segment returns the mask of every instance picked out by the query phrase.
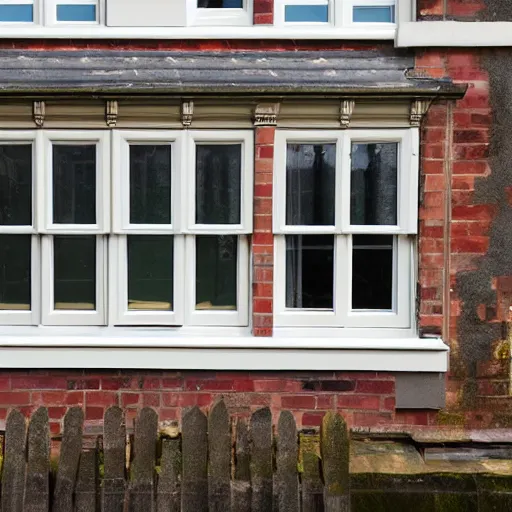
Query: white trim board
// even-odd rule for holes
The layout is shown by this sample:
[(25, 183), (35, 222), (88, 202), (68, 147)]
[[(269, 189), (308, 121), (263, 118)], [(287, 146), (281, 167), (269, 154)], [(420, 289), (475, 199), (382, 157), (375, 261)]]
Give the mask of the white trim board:
[(310, 28), (306, 30), (302, 27), (290, 28), (277, 28), (271, 25), (265, 26), (249, 26), (234, 27), (225, 26), (219, 27), (204, 26), (194, 27), (93, 27), (89, 26), (45, 27), (40, 26), (34, 27), (16, 26), (18, 27), (1, 26), (0, 39), (18, 38), (23, 39), (41, 38), (46, 39), (159, 39), (165, 40), (182, 39), (295, 39), (303, 40), (308, 39), (322, 39), (393, 40), (395, 37), (396, 27), (367, 29), (359, 28), (342, 28), (330, 27)]
[(395, 45), (397, 47), (477, 47), (512, 46), (512, 22), (468, 22), (446, 21), (425, 21), (421, 22), (401, 22), (397, 31)]
[(446, 372), (448, 368), (448, 347), (439, 339), (421, 339), (417, 338), (358, 340), (295, 338), (290, 339), (242, 337), (232, 339), (220, 338), (195, 338), (179, 339), (113, 337), (105, 338), (80, 336), (30, 337), (4, 336), (0, 338), (0, 368), (65, 368), (223, 370), (305, 370), (413, 372)]

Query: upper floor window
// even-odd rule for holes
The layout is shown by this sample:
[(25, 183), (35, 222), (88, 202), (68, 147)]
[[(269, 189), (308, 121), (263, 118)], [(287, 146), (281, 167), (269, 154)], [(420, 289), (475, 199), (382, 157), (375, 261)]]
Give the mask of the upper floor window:
[(50, 26), (85, 24), (93, 24), (111, 26), (163, 27), (201, 25), (221, 26), (230, 25), (252, 25), (252, 0), (146, 0), (142, 2), (138, 0), (0, 0), (0, 23), (19, 24), (32, 24)]
[(49, 26), (63, 24), (96, 24), (103, 23), (103, 19), (102, 0), (0, 0), (0, 22), (21, 24), (30, 23)]
[(365, 25), (376, 26), (395, 24), (395, 6), (396, 0), (276, 0), (275, 25), (284, 26), (328, 25), (338, 27), (360, 27)]

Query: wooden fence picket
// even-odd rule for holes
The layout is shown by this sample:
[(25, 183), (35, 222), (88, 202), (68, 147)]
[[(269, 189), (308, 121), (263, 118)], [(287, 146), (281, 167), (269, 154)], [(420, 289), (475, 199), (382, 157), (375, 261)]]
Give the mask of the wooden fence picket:
[(324, 502), (325, 512), (350, 512), (349, 469), (349, 443), (347, 427), (345, 422), (340, 415), (336, 413), (328, 412), (324, 417), (322, 422), (320, 442), (324, 482)]
[(64, 420), (64, 427), (55, 487), (53, 495), (52, 512), (68, 512), (73, 510), (73, 497), (82, 446), (82, 435), (84, 415), (82, 409), (78, 407), (73, 407), (67, 411)]
[(81, 453), (76, 486), (75, 491), (75, 499), (74, 512), (96, 512), (98, 501), (98, 463), (96, 450), (88, 450)]
[(1, 501), (1, 508), (2, 512), (23, 512), (23, 504), (25, 480), (26, 464), (25, 458), (26, 454), (26, 426), (24, 417), (18, 410), (12, 410), (7, 419), (5, 437), (5, 449), (2, 472)]
[(102, 484), (102, 489), (101, 508), (102, 512), (124, 512), (124, 508), (126, 489), (125, 470), (126, 472), (126, 430), (124, 412), (118, 407), (111, 407), (105, 412), (104, 423), (103, 450), (104, 450), (104, 476)]
[(156, 447), (158, 424), (158, 417), (156, 413), (153, 409), (146, 407), (141, 410), (135, 422), (134, 451), (134, 457), (131, 465), (129, 497), (129, 512), (154, 512), (156, 504), (154, 500), (155, 486), (155, 465)]
[(278, 432), (276, 446), (276, 471), (275, 476), (277, 500), (277, 508), (279, 512), (299, 512), (299, 493), (297, 468), (298, 460), (298, 453), (297, 432), (295, 420), (291, 412), (287, 411), (283, 411), (280, 415), (278, 423)]
[(252, 495), (252, 512), (271, 512), (273, 501), (273, 485), (272, 480), (273, 476), (272, 463), (272, 418), (270, 408), (263, 408), (253, 413), (251, 418), (250, 427), (250, 460)]
[(157, 497), (157, 512), (180, 512), (181, 508), (181, 466), (182, 462), (180, 442), (179, 438), (163, 439), (162, 444), (162, 449), (160, 473), (158, 478)]
[(50, 505), (49, 478), (50, 468), (50, 445), (49, 428), (48, 409), (41, 407), (32, 415), (28, 429), (28, 439), (27, 446), (28, 458), (25, 485), (23, 510), (33, 512), (48, 512)]
[(181, 512), (208, 512), (208, 491), (207, 468), (207, 452), (208, 448), (207, 429), (207, 419), (204, 413), (198, 407), (194, 407), (185, 413), (182, 420), (182, 477)]
[(55, 476), (50, 469), (50, 435), (48, 410), (42, 406), (33, 414), (27, 426), (25, 417), (19, 411), (12, 411), (8, 417), (4, 439), (4, 455), (2, 471), (0, 512), (333, 512), (350, 512), (349, 459), (349, 439), (346, 425), (340, 414), (328, 413), (323, 419), (320, 436), (299, 435), (293, 414), (288, 411), (281, 412), (274, 435), (271, 410), (267, 407), (254, 411), (248, 421), (239, 417), (233, 425), (225, 403), (221, 398), (207, 415), (197, 407), (190, 408), (183, 416), (181, 432), (176, 428), (164, 429), (158, 434), (158, 414), (151, 408), (142, 409), (135, 420), (134, 433), (128, 444), (124, 411), (115, 405), (105, 412), (102, 437), (87, 440), (84, 447), (84, 414), (81, 408), (70, 408), (64, 417), (63, 432)]

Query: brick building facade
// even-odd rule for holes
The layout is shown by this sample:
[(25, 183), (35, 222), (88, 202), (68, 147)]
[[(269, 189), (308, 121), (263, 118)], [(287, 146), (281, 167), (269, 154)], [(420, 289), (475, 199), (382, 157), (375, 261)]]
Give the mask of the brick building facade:
[[(220, 331), (217, 348), (197, 347), (208, 354), (195, 364), (193, 340), (202, 337), (201, 331), (186, 345), (159, 346), (166, 337), (150, 340), (154, 364), (135, 361), (145, 339), (134, 340), (127, 326), (121, 335), (96, 352), (94, 333), (42, 326), (43, 334), (16, 330), (5, 320), (0, 377), (0, 422), (14, 406), (29, 414), (39, 406), (48, 406), (54, 435), (60, 432), (62, 415), (72, 404), (85, 407), (87, 429), (92, 433), (110, 404), (125, 407), (130, 420), (143, 405), (157, 408), (161, 420), (179, 420), (183, 409), (196, 404), (206, 409), (221, 395), (232, 413), (244, 415), (262, 406), (292, 410), (300, 427), (317, 427), (325, 410), (340, 410), (351, 427), (400, 430), (418, 427), (463, 426), (467, 428), (507, 428), (511, 422), (509, 329), (512, 287), (509, 225), (512, 183), (508, 163), (508, 139), (512, 122), (508, 104), (510, 57), (507, 48), (471, 47), (461, 42), (411, 42), (401, 35), (404, 0), (398, 3), (397, 39), (365, 35), (320, 37), (318, 27), (308, 36), (287, 35), (272, 24), (281, 2), (253, 0), (253, 25), (244, 37), (150, 39), (142, 35), (63, 39), (64, 35), (31, 36), (27, 28), (24, 37), (1, 35), (0, 60), (7, 63), (4, 79), (0, 74), (0, 131), (21, 130), (105, 129), (104, 103), (116, 101), (116, 120), (109, 129), (186, 129), (181, 102), (194, 101), (191, 129), (242, 129), (253, 133), (254, 148), (251, 229), (240, 233), (249, 239), (248, 326), (239, 336), (252, 339), (250, 347), (228, 356), (230, 334)], [(300, 323), (289, 328), (281, 317), (276, 281), (284, 279), (275, 267), (280, 237), (290, 236), (276, 228), (278, 207), (279, 132), (289, 130), (331, 130), (336, 137), (359, 137), (357, 130), (415, 129), (420, 122), (419, 137), (417, 211), (417, 227), (389, 233), (412, 241), (410, 328), (418, 345), (410, 347), (400, 334), (394, 347), (378, 321), (371, 335), (345, 337), (330, 326), (328, 336)], [(169, 60), (188, 52), (211, 54), (216, 74), (226, 72), (223, 58), (236, 60), (240, 54), (261, 55), (268, 64), (275, 82), (249, 84), (236, 75), (228, 91), (213, 80), (223, 107), (216, 112), (206, 79), (198, 75), (199, 87), (179, 90), (152, 82), (131, 93), (120, 70), (112, 65), (120, 84), (94, 81), (110, 53), (129, 52), (134, 61), (159, 51)], [(512, 12), (502, 1), (418, 0), (414, 17), (402, 26), (433, 23), (482, 24), (512, 22)], [(322, 77), (336, 76), (335, 83), (316, 77), (300, 83), (286, 76), (287, 65), (273, 60), (292, 52), (307, 61), (327, 61)], [(140, 100), (145, 105), (165, 97), (169, 102), (169, 121), (140, 105), (128, 112), (129, 104)], [(63, 59), (54, 79), (39, 71), (53, 56)], [(77, 65), (72, 56), (80, 54), (83, 82), (63, 71)], [(73, 343), (59, 338), (64, 330), (66, 338), (80, 338), (73, 357)], [(330, 232), (341, 240), (354, 226)], [(86, 61), (98, 55), (99, 67), (88, 69)], [(260, 38), (249, 34), (262, 25), (267, 35)], [(448, 356), (439, 340), (449, 347), (449, 371), (441, 362)], [(330, 62), (335, 59), (352, 59), (353, 67)], [(45, 106), (38, 123), (34, 101)], [(364, 67), (373, 68), (374, 83), (367, 80)], [(28, 67), (19, 59), (21, 54), (30, 60)], [(287, 345), (287, 328), (295, 344)], [(83, 369), (79, 362), (95, 360)], [(53, 235), (50, 226), (41, 236)]]

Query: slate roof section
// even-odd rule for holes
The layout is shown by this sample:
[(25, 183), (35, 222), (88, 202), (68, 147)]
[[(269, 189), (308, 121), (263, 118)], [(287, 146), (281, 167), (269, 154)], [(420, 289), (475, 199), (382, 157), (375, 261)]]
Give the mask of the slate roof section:
[(410, 71), (414, 65), (414, 57), (400, 53), (378, 51), (232, 51), (210, 52), (186, 51), (117, 51), (101, 50), (79, 51), (46, 51), (2, 50), (0, 54), (0, 94), (60, 93), (133, 94), (309, 94), (313, 93), (363, 95), (371, 94), (394, 95), (426, 95), (461, 96), (466, 88), (448, 80), (431, 79), (411, 76)]

